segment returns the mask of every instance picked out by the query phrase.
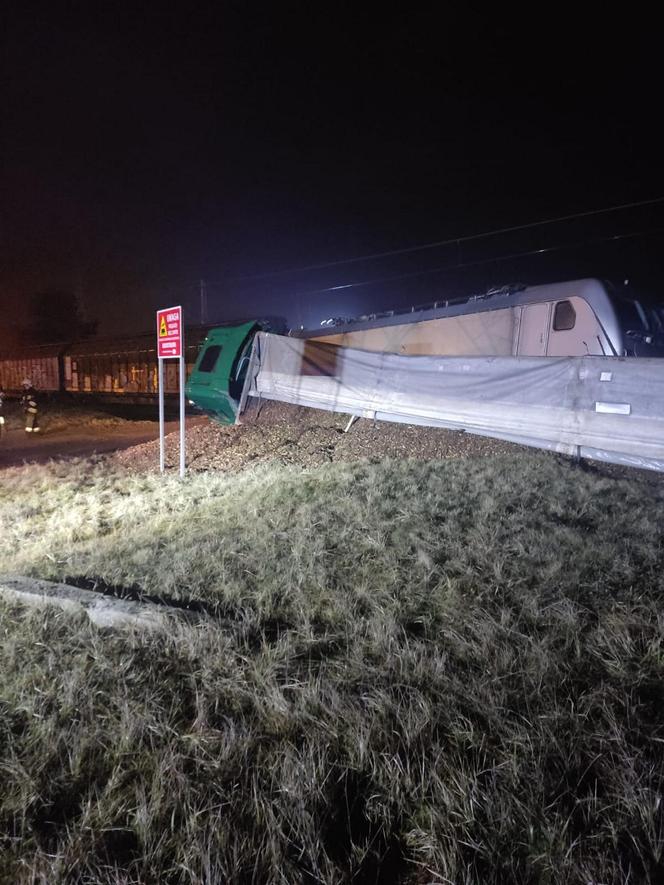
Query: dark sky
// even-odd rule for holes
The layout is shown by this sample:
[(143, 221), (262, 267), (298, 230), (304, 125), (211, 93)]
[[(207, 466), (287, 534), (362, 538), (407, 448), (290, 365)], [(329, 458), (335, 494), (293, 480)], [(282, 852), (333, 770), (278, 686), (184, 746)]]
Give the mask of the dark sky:
[[(624, 21), (588, 27), (553, 16), (553, 8), (517, 22), (459, 15), (442, 6), (410, 4), (393, 13), (348, 4), (219, 4), (168, 13), (105, 4), (103, 14), (84, 5), (6, 15), (1, 32), (0, 307), (7, 321), (22, 322), (30, 293), (57, 288), (76, 291), (89, 318), (101, 319), (100, 331), (145, 329), (155, 308), (182, 301), (196, 319), (198, 279), (209, 280), (210, 314), (217, 319), (268, 313), (285, 315), (291, 323), (318, 323), (323, 317), (408, 304), (510, 282), (536, 282), (588, 274), (630, 279), (653, 297), (664, 269), (664, 204), (409, 255), (250, 280), (242, 278), (664, 195), (662, 168), (660, 48), (643, 23), (632, 33)], [(504, 260), (506, 254), (562, 246), (566, 248), (528, 259)], [(377, 279), (386, 281), (331, 293), (314, 292), (335, 285)], [(649, 232), (647, 236), (597, 244), (611, 233)], [(472, 266), (417, 276), (403, 276), (459, 263)]]

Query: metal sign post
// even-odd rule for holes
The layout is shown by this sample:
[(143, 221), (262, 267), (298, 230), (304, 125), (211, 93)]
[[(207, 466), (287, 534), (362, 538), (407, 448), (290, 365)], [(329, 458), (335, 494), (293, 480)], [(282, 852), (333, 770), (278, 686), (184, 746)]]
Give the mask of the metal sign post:
[(185, 472), (185, 360), (183, 354), (179, 359), (179, 384), (180, 406), (180, 478), (184, 478)]
[(159, 428), (160, 450), (160, 472), (163, 473), (165, 468), (165, 454), (164, 450), (165, 446), (164, 397), (164, 377), (163, 360), (160, 356), (158, 359), (158, 381), (159, 403)]
[(160, 470), (163, 474), (165, 467), (165, 431), (164, 408), (164, 368), (163, 363), (165, 359), (178, 359), (179, 363), (180, 436), (180, 478), (185, 476), (185, 363), (184, 350), (184, 330), (181, 306), (158, 310), (156, 315), (157, 335), (159, 406)]

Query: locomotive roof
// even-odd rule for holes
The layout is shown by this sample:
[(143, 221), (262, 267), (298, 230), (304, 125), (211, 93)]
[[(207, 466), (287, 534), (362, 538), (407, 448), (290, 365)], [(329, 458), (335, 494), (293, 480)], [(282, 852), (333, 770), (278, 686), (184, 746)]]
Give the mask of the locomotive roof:
[(611, 307), (606, 285), (597, 279), (588, 278), (577, 280), (532, 286), (507, 287), (482, 294), (459, 298), (441, 300), (424, 306), (363, 316), (342, 324), (325, 326), (314, 329), (293, 331), (291, 336), (310, 338), (359, 330), (414, 323), (438, 318), (471, 314), (538, 302), (564, 300), (579, 295), (589, 303), (601, 321), (610, 321)]

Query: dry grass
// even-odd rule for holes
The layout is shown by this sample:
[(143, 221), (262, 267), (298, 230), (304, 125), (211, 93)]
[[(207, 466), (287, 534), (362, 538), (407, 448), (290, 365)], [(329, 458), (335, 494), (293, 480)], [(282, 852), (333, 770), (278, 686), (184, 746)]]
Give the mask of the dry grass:
[(112, 472), (100, 461), (4, 472), (0, 494), (4, 569), (208, 602), (213, 614), (198, 627), (182, 626), (164, 637), (114, 634), (57, 615), (1, 607), (0, 706), (0, 864), (7, 882), (276, 883), (656, 883), (664, 876), (664, 636), (661, 478), (620, 480), (542, 454), (463, 461), (333, 465), (313, 471), (265, 468), (230, 477), (201, 474), (186, 481)]

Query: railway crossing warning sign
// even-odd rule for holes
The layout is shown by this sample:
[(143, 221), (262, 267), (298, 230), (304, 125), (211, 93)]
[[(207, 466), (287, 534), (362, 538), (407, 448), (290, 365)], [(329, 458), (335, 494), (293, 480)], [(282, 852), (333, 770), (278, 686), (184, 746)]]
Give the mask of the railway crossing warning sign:
[(159, 411), (160, 463), (160, 469), (163, 474), (165, 467), (165, 419), (164, 390), (164, 359), (178, 358), (179, 368), (180, 437), (180, 478), (184, 477), (185, 471), (185, 399), (184, 395), (185, 381), (185, 366), (183, 336), (183, 319), (181, 306), (177, 306), (160, 310), (156, 312), (158, 371)]
[(159, 359), (168, 358), (182, 358), (182, 308), (178, 306), (157, 311), (157, 333), (158, 355)]

